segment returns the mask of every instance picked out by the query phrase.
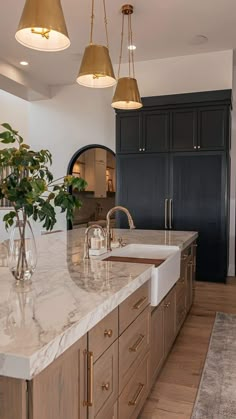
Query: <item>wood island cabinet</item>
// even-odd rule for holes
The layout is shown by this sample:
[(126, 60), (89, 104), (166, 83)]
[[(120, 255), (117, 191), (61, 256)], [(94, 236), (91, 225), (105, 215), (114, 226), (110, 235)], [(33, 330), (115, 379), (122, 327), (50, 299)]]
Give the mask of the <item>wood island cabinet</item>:
[(196, 242), (182, 252), (180, 279), (158, 306), (151, 310), (150, 303), (150, 282), (145, 283), (63, 354), (30, 381), (20, 380), (0, 377), (0, 419), (137, 419), (152, 386), (169, 352), (192, 303), (192, 295), (195, 263), (196, 259)]

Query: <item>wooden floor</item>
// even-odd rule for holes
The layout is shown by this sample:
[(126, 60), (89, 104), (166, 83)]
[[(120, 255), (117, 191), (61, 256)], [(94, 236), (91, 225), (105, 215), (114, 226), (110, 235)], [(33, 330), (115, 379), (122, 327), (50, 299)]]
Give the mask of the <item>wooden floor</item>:
[(190, 313), (186, 320), (182, 329), (176, 340), (172, 350), (156, 382), (140, 416), (140, 419), (190, 419), (200, 380), (208, 347), (216, 312), (220, 311), (228, 313), (236, 314), (236, 278), (232, 278), (228, 280), (227, 285), (223, 284), (203, 283), (197, 282), (195, 286), (195, 292), (194, 303)]

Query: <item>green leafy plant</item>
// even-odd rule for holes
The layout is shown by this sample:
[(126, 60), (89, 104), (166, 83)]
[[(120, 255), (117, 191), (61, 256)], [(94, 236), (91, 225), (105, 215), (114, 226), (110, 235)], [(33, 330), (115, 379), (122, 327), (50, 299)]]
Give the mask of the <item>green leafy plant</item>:
[[(79, 191), (84, 190), (87, 184), (84, 179), (71, 176), (67, 176), (54, 180), (49, 167), (52, 163), (52, 158), (51, 153), (47, 150), (34, 151), (25, 143), (19, 132), (15, 130), (7, 123), (2, 123), (1, 127), (6, 130), (0, 133), (0, 142), (9, 146), (0, 150), (0, 199), (4, 198), (9, 201), (13, 209), (4, 216), (3, 220), (7, 229), (16, 221), (21, 222), (22, 228), (20, 233), (23, 246), (24, 242), (24, 233), (27, 220), (31, 217), (35, 221), (43, 222), (43, 227), (47, 230), (52, 230), (56, 222), (56, 213), (55, 208), (59, 207), (62, 212), (66, 212), (66, 216), (67, 220), (72, 221), (75, 208), (81, 207), (81, 201), (69, 192), (74, 189)], [(5, 169), (10, 168), (10, 173), (4, 177)], [(22, 259), (23, 264), (27, 262)]]
[[(55, 207), (60, 207), (62, 212), (66, 212), (67, 220), (72, 221), (75, 207), (81, 207), (81, 201), (69, 192), (69, 188), (75, 189), (80, 191), (84, 189), (87, 185), (84, 179), (71, 176), (67, 176), (54, 180), (48, 166), (52, 164), (52, 158), (51, 154), (48, 150), (32, 151), (29, 145), (25, 144), (23, 138), (19, 135), (18, 131), (14, 130), (9, 124), (5, 123), (0, 125), (7, 130), (0, 133), (0, 142), (4, 144), (16, 144), (16, 147), (11, 147), (0, 150), (0, 199), (6, 198), (14, 209), (4, 216), (4, 221), (7, 228), (13, 225), (14, 219), (19, 217), (19, 212), (21, 212), (24, 220), (31, 217), (36, 221), (44, 222), (43, 227), (51, 231), (56, 222), (56, 216)], [(7, 176), (2, 178), (3, 169), (11, 167), (11, 173)]]

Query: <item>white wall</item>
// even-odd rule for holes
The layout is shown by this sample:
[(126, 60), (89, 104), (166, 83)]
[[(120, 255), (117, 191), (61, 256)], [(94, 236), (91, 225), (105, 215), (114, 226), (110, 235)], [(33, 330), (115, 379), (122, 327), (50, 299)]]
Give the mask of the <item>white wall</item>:
[[(102, 144), (114, 150), (114, 132), (108, 128), (113, 117), (113, 112), (109, 102), (112, 94), (112, 90), (94, 89), (90, 89), (76, 85), (67, 86), (53, 89), (52, 94), (53, 98), (49, 100), (34, 102), (30, 104), (30, 128), (29, 128), (31, 144), (34, 148), (48, 148), (53, 156), (53, 162), (52, 169), (55, 179), (60, 177), (66, 174), (69, 162), (75, 152), (81, 148), (89, 144)], [(66, 224), (64, 215), (59, 215), (57, 224), (54, 229), (61, 229), (66, 228)]]
[[(0, 90), (0, 123), (8, 122), (11, 126), (17, 130), (19, 130), (23, 138), (24, 138), (27, 143), (29, 139), (29, 103), (26, 101), (10, 94), (4, 91)], [(8, 212), (0, 209), (0, 242), (9, 236), (9, 233), (6, 232), (2, 219), (4, 214)], [(0, 149), (7, 146), (0, 144)]]

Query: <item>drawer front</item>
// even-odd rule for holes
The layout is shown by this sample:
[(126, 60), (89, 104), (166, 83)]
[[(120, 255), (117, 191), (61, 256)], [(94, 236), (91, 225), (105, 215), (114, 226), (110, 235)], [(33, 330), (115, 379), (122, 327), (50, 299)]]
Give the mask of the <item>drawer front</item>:
[(94, 328), (89, 331), (88, 336), (88, 343), (89, 351), (92, 351), (94, 355), (94, 362), (105, 352), (107, 348), (111, 346), (118, 337), (118, 308), (117, 308), (96, 325)]
[(176, 303), (176, 332), (178, 333), (179, 330), (185, 318), (186, 314), (186, 296), (184, 292), (177, 300)]
[(148, 350), (150, 343), (150, 306), (148, 306), (134, 322), (124, 332), (119, 339), (119, 357), (120, 361), (119, 366), (119, 394), (121, 393), (124, 387), (130, 379), (133, 374), (136, 370), (137, 366)]
[(141, 363), (136, 370), (136, 372), (131, 379), (124, 389), (121, 395), (120, 395), (118, 403), (119, 407), (119, 416), (118, 414), (119, 419), (137, 419), (139, 413), (142, 408), (148, 394), (150, 387), (150, 379), (149, 375), (150, 367), (150, 353), (148, 352)]
[(123, 332), (137, 317), (149, 304), (150, 300), (149, 295), (149, 281), (142, 286), (122, 303), (119, 307), (119, 334), (123, 333)]

